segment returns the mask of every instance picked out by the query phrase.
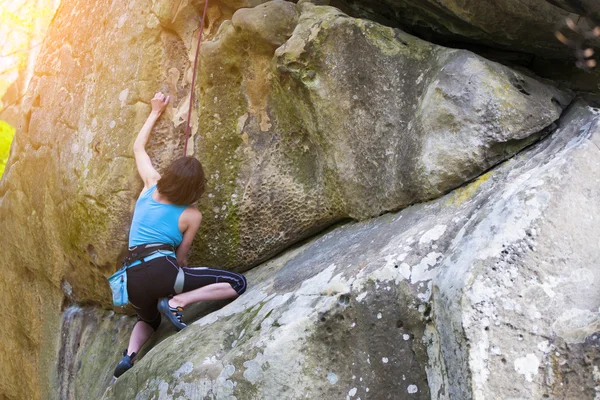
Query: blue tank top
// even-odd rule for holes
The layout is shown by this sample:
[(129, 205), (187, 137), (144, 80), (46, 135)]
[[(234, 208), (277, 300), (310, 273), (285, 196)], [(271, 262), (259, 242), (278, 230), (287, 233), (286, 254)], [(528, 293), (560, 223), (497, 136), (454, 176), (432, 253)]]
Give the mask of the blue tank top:
[[(189, 206), (183, 205), (165, 204), (155, 201), (151, 196), (156, 189), (156, 185), (154, 185), (140, 195), (136, 203), (129, 236), (129, 247), (149, 243), (156, 243), (169, 244), (175, 247), (179, 246), (182, 240), (183, 236), (178, 227), (178, 221), (181, 214)], [(162, 251), (146, 258), (146, 261), (165, 255), (174, 255), (174, 253), (169, 251)], [(132, 266), (141, 263), (137, 261), (131, 264)]]

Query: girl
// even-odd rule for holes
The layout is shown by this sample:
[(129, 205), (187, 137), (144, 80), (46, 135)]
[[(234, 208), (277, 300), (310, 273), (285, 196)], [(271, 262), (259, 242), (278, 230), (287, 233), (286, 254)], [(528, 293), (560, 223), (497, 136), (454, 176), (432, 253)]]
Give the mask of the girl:
[(151, 130), (169, 102), (170, 97), (158, 92), (151, 101), (152, 111), (139, 133), (133, 148), (138, 171), (144, 183), (144, 187), (136, 203), (129, 238), (129, 256), (127, 260), (127, 286), (130, 303), (136, 311), (138, 318), (123, 357), (116, 367), (114, 374), (117, 378), (132, 367), (136, 354), (142, 346), (159, 327), (162, 313), (178, 331), (186, 327), (182, 320), (182, 309), (189, 304), (201, 301), (235, 298), (246, 290), (246, 280), (243, 275), (233, 272), (209, 268), (187, 268), (187, 258), (193, 239), (201, 223), (202, 215), (194, 205), (205, 191), (205, 178), (202, 166), (198, 160), (192, 157), (182, 157), (174, 161), (161, 176), (153, 167), (145, 148)]

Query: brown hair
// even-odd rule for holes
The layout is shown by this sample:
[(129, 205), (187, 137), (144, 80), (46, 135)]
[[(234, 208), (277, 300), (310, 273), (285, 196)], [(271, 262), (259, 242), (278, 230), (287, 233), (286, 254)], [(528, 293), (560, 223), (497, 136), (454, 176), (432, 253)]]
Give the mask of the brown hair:
[(188, 205), (197, 201), (205, 191), (206, 181), (203, 168), (200, 162), (193, 157), (188, 156), (184, 156), (173, 161), (162, 175), (160, 180), (157, 183), (158, 190), (163, 195), (171, 202), (178, 205)]

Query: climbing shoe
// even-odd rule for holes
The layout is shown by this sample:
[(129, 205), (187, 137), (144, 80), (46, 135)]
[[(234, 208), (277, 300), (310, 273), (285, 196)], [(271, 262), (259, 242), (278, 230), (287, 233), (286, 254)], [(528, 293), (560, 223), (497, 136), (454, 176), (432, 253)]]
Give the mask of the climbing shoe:
[(131, 354), (131, 356), (127, 355), (127, 349), (125, 349), (123, 353), (123, 357), (119, 363), (118, 363), (116, 368), (114, 372), (114, 377), (118, 378), (124, 373), (128, 370), (133, 367), (133, 359), (135, 358), (136, 354), (135, 352)]
[(173, 325), (178, 332), (188, 326), (184, 323), (182, 318), (183, 314), (182, 315), (183, 308), (179, 307), (175, 308), (169, 306), (168, 302), (169, 298), (163, 298), (159, 300), (157, 308)]

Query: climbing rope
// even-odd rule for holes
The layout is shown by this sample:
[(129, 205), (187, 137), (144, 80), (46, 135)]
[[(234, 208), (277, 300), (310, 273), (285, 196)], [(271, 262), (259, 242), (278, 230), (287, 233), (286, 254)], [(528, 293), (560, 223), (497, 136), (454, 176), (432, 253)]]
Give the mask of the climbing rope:
[(194, 90), (198, 59), (200, 48), (203, 37), (203, 32), (208, 4), (209, 0), (205, 0), (205, 3), (201, 22), (200, 31), (194, 62), (192, 78), (191, 86), (190, 91), (190, 98), (188, 114), (185, 132), (184, 157), (187, 155), (187, 148), (190, 131), (190, 125), (191, 115), (193, 104), (194, 94)]

